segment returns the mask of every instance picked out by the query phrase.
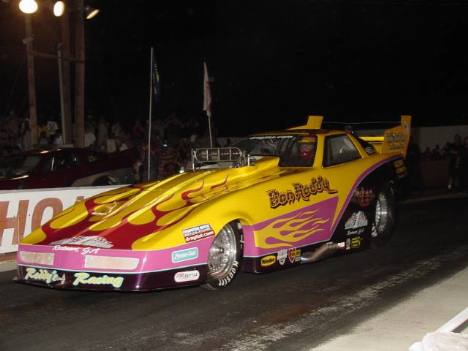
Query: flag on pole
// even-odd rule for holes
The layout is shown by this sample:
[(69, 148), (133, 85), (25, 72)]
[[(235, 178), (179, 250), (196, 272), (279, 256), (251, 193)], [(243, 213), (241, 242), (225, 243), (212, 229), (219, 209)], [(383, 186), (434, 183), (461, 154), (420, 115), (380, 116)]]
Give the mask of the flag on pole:
[(209, 137), (210, 147), (213, 147), (213, 140), (211, 124), (212, 110), (212, 103), (210, 85), (210, 81), (209, 79), (207, 65), (205, 61), (204, 64), (204, 80), (203, 99), (204, 97), (203, 104), (203, 111), (205, 111), (207, 115), (208, 119), (208, 127)]
[(209, 118), (210, 118), (212, 114), (211, 103), (212, 105), (211, 93), (210, 84), (207, 66), (206, 62), (203, 63), (204, 67), (204, 85), (203, 94), (204, 92), (203, 99), (203, 111), (205, 111)]
[(154, 98), (154, 102), (157, 103), (160, 101), (161, 92), (160, 79), (158, 66), (156, 58), (152, 52), (153, 56), (152, 61), (152, 82)]

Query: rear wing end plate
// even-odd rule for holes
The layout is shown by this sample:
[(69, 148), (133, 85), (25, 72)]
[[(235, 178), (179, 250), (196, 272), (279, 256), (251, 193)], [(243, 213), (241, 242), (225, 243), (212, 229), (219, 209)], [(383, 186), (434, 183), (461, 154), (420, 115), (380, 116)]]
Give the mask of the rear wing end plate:
[(385, 130), (383, 136), (361, 136), (360, 138), (372, 144), (376, 149), (380, 153), (399, 153), (406, 157), (411, 131), (411, 116), (407, 115), (402, 115), (401, 120), (399, 125)]

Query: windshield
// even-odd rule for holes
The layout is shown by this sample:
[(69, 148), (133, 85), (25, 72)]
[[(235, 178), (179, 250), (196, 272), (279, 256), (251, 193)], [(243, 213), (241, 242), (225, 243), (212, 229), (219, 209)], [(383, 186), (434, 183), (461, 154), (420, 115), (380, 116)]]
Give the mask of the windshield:
[(40, 160), (40, 156), (34, 155), (26, 155), (22, 156), (17, 156), (7, 159), (0, 161), (0, 178), (21, 176), (30, 173), (38, 164)]
[(316, 148), (316, 136), (285, 135), (287, 136), (254, 136), (239, 142), (236, 146), (245, 151), (251, 156), (276, 156), (280, 157), (280, 161), (279, 165), (283, 167), (307, 167), (312, 166), (314, 160)]
[(255, 156), (280, 156), (284, 151), (286, 147), (290, 140), (294, 138), (293, 136), (255, 136), (245, 139), (236, 144), (235, 146), (241, 149), (246, 151), (248, 155)]

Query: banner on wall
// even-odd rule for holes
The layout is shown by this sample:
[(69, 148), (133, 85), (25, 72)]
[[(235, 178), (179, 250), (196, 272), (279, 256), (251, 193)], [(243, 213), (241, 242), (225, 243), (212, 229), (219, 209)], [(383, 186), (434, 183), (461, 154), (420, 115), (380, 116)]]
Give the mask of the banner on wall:
[(89, 197), (105, 191), (117, 188), (117, 186), (82, 187), (28, 190), (0, 191), (0, 254), (17, 251), (19, 240), (63, 210), (69, 207), (75, 203)]

